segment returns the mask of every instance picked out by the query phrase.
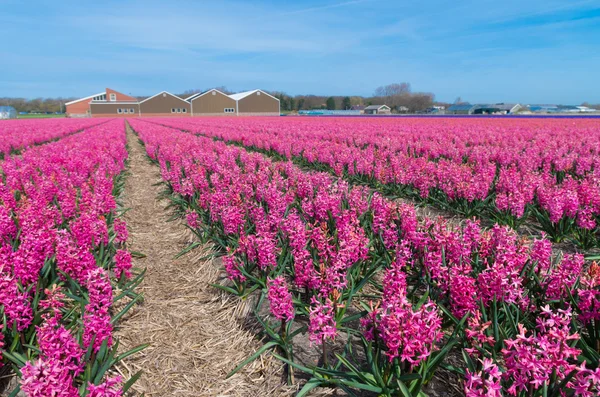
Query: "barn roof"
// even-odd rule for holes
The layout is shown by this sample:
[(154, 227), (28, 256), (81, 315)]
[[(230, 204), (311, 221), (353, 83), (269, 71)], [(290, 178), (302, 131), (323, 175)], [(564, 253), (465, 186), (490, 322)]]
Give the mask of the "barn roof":
[(139, 102), (140, 104), (147, 101), (152, 99), (162, 94), (170, 95), (171, 96), (185, 102), (185, 100), (177, 96), (166, 91), (162, 91), (154, 95)]
[(259, 92), (269, 96), (274, 99), (279, 100), (273, 96), (259, 89), (254, 89), (256, 90), (247, 91), (229, 95), (229, 97), (230, 97), (235, 100), (238, 101), (244, 98), (257, 92)]
[(452, 105), (446, 110), (451, 111), (467, 111), (474, 107), (474, 105), (470, 104), (455, 104), (453, 105)]
[(382, 108), (383, 107), (390, 108), (386, 105), (372, 105), (365, 107), (364, 110), (378, 110)]
[(223, 95), (228, 96), (228, 95), (216, 89), (211, 89), (204, 92), (198, 93), (191, 96), (185, 99), (186, 101), (190, 102), (196, 99), (209, 93), (214, 91)]
[(93, 98), (101, 95), (105, 95), (106, 93), (107, 92), (102, 92), (90, 96), (78, 99), (65, 103), (65, 105), (69, 105), (75, 103), (85, 100), (89, 99), (93, 99)]
[(475, 106), (475, 109), (496, 109), (501, 110), (510, 111), (517, 106), (521, 106), (519, 104), (509, 103), (499, 103), (497, 104), (479, 104)]

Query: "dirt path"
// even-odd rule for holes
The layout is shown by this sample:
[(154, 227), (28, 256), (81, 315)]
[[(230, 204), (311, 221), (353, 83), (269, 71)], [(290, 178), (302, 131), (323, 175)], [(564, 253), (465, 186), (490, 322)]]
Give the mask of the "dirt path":
[(143, 369), (143, 376), (132, 389), (147, 396), (279, 396), (287, 394), (281, 385), (280, 366), (268, 359), (259, 360), (226, 381), (225, 376), (240, 362), (254, 352), (261, 344), (254, 339), (254, 334), (242, 328), (243, 319), (239, 318), (240, 310), (234, 299), (222, 295), (208, 284), (217, 280), (218, 266), (212, 261), (198, 261), (207, 251), (199, 249), (179, 259), (173, 259), (190, 241), (190, 235), (180, 222), (167, 222), (169, 215), (164, 209), (168, 201), (156, 199), (163, 187), (153, 185), (160, 180), (159, 169), (147, 160), (143, 147), (128, 126), (129, 169), (123, 201), (129, 210), (125, 216), (129, 230), (129, 250), (144, 253), (146, 258), (134, 259), (134, 267), (147, 268), (147, 274), (139, 290), (145, 297), (144, 303), (133, 309), (118, 333), (124, 350), (146, 342), (152, 345), (119, 366), (126, 378)]

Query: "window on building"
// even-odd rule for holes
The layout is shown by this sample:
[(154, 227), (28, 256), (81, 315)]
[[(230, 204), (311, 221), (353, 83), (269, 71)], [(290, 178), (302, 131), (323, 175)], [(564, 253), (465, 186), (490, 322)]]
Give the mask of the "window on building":
[(174, 113), (176, 112), (175, 108), (172, 108), (171, 112)]
[(183, 113), (186, 113), (187, 111), (186, 107), (185, 109), (184, 107), (182, 110)]
[(130, 108), (129, 111), (129, 113), (133, 114), (134, 112), (134, 108)]
[(259, 90), (256, 94), (258, 95), (256, 96), (260, 96), (261, 94), (261, 93)]
[(216, 95), (216, 91), (212, 91), (212, 94), (213, 96)]
[(119, 109), (118, 107), (117, 112), (119, 114), (123, 113), (123, 111), (120, 107)]
[(233, 108), (224, 108), (224, 112), (227, 113), (234, 113), (235, 111), (235, 109)]
[(177, 108), (177, 113), (181, 113), (181, 108)]
[(114, 102), (115, 100), (116, 102), (116, 95), (115, 93), (111, 93), (110, 96), (110, 101)]

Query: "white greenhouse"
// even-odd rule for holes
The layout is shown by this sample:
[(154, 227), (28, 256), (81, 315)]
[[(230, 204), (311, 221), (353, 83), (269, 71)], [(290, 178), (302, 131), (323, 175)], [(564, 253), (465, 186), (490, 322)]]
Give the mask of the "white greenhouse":
[(0, 119), (13, 119), (17, 117), (17, 114), (16, 109), (10, 106), (0, 106)]

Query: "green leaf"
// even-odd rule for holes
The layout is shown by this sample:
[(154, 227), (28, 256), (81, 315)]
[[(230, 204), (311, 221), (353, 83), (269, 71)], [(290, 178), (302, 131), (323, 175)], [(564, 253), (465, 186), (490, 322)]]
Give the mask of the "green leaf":
[(116, 315), (111, 319), (111, 324), (116, 324), (120, 318), (128, 312), (138, 301), (142, 299), (142, 294), (138, 295), (130, 302)]
[[(338, 384), (343, 384), (347, 386), (359, 389), (364, 390), (370, 391), (376, 393), (382, 393), (383, 389), (377, 386), (375, 386), (358, 382), (348, 380), (344, 379), (331, 379), (327, 380), (331, 383)], [(407, 395), (410, 397), (410, 394)]]
[(130, 251), (130, 253), (132, 256), (132, 257), (140, 259), (148, 257), (144, 253), (137, 251)]
[(177, 259), (181, 257), (189, 252), (194, 249), (202, 245), (200, 242), (196, 241), (194, 241), (175, 256), (175, 259)]
[(3, 357), (4, 357), (19, 367), (21, 367), (25, 365), (27, 361), (25, 357), (24, 357), (20, 354), (16, 352), (9, 353), (8, 351), (2, 351)]
[(209, 285), (215, 288), (220, 289), (224, 291), (237, 296), (239, 295), (238, 291), (233, 288), (216, 284), (211, 283)]
[(146, 348), (151, 344), (147, 343), (138, 346), (126, 352), (121, 354), (115, 358), (111, 364), (112, 367), (114, 365), (126, 358), (145, 349)]
[(362, 381), (366, 383), (371, 383), (371, 380), (366, 378), (366, 376), (344, 357), (336, 353), (335, 355), (338, 359), (340, 361), (355, 375)]
[(322, 380), (313, 377), (308, 381), (298, 393), (295, 397), (301, 397), (305, 396), (309, 392), (322, 384)]
[(408, 389), (404, 383), (399, 379), (397, 379), (397, 384), (403, 396), (408, 397), (413, 397), (411, 392)]
[(291, 361), (281, 356), (276, 353), (272, 353), (272, 355), (283, 362), (288, 364), (293, 367), (298, 369), (303, 372), (310, 374), (314, 374), (315, 373), (315, 369), (311, 369)]
[(231, 377), (246, 365), (258, 358), (258, 357), (266, 351), (278, 345), (275, 341), (271, 341), (262, 346), (259, 350), (249, 357), (243, 361), (232, 371), (226, 376), (226, 379)]
[(20, 386), (20, 384), (17, 384), (16, 388), (7, 396), (10, 397), (16, 397), (19, 393), (21, 391)]
[(140, 370), (129, 379), (123, 386), (123, 394), (127, 393), (127, 392), (131, 387), (141, 376), (143, 372), (144, 371)]

